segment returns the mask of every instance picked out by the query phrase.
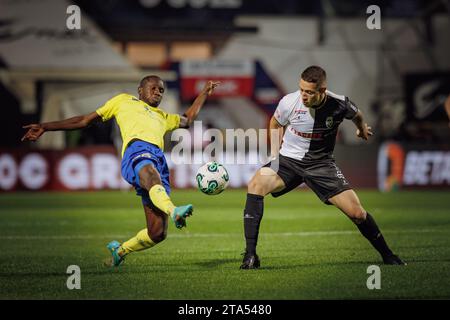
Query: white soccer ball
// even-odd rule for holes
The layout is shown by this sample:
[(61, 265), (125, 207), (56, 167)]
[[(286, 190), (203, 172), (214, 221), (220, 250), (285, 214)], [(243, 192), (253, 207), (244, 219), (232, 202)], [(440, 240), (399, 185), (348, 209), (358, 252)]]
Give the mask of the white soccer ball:
[(196, 177), (197, 184), (200, 191), (208, 195), (216, 195), (220, 193), (225, 190), (228, 185), (229, 180), (229, 176), (227, 171), (223, 165), (216, 162), (217, 161), (213, 161), (205, 164), (200, 167), (197, 172)]

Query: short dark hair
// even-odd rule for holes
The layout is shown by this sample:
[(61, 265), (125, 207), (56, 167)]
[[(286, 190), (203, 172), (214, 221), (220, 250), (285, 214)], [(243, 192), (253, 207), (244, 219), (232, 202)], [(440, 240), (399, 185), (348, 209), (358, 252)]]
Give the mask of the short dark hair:
[(162, 80), (159, 76), (154, 75), (150, 75), (145, 77), (140, 81), (139, 87), (144, 87), (146, 83), (147, 82), (151, 80), (155, 80), (159, 81), (159, 80), (163, 81)]
[(308, 82), (315, 83), (318, 85), (320, 85), (325, 82), (326, 78), (326, 74), (325, 70), (318, 66), (310, 66), (304, 70), (301, 75), (301, 79)]

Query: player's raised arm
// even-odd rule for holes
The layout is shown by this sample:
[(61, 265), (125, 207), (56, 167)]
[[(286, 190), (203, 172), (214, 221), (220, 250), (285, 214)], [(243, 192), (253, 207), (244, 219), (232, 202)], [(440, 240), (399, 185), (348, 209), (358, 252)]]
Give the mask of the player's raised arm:
[(212, 81), (207, 81), (204, 87), (193, 103), (180, 119), (180, 128), (185, 128), (189, 127), (196, 118), (199, 112), (207, 98), (207, 97), (211, 95), (216, 87), (220, 84), (220, 82)]
[(364, 122), (363, 116), (360, 110), (359, 109), (355, 116), (352, 120), (354, 124), (355, 124), (357, 128), (356, 133), (357, 136), (365, 140), (368, 140), (369, 136), (372, 136), (373, 134), (371, 127), (367, 125), (368, 124)]
[(30, 124), (22, 127), (28, 130), (22, 138), (21, 141), (34, 141), (38, 140), (43, 133), (47, 131), (70, 130), (80, 129), (84, 128), (88, 126), (93, 122), (101, 119), (99, 115), (95, 112), (85, 115), (78, 116), (63, 120), (51, 122), (35, 124)]

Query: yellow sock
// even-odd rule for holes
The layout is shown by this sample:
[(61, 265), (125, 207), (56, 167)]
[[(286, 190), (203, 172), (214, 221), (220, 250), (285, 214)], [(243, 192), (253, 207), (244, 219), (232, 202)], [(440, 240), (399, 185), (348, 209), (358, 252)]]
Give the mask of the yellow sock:
[(147, 229), (142, 229), (144, 230), (139, 231), (136, 236), (123, 243), (122, 244), (118, 252), (120, 256), (122, 256), (130, 253), (131, 252), (140, 251), (154, 246), (155, 244), (151, 239), (148, 234), (148, 233)]
[(157, 184), (150, 188), (149, 193), (150, 198), (154, 205), (158, 208), (164, 212), (170, 216), (175, 208), (175, 206), (167, 194), (165, 188), (161, 185)]

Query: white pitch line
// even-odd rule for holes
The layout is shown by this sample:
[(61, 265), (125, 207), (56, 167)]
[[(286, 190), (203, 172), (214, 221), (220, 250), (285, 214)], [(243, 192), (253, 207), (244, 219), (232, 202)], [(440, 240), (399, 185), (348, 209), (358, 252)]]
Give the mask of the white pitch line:
[[(89, 234), (85, 235), (1, 235), (0, 240), (86, 240), (95, 239), (128, 238), (132, 236), (132, 234), (124, 235), (126, 234), (100, 235), (92, 235)], [(359, 231), (354, 231), (343, 230), (339, 231), (320, 231), (300, 232), (268, 233), (261, 234), (262, 237), (280, 236), (289, 237), (327, 236), (359, 234)], [(182, 234), (169, 234), (167, 238), (207, 238), (236, 237), (241, 237), (244, 235), (240, 233), (190, 233), (186, 232)], [(449, 230), (416, 229), (411, 229), (409, 230), (386, 230), (382, 233), (403, 234), (407, 234), (411, 233), (415, 234), (420, 233), (429, 233), (444, 232), (448, 234)]]

